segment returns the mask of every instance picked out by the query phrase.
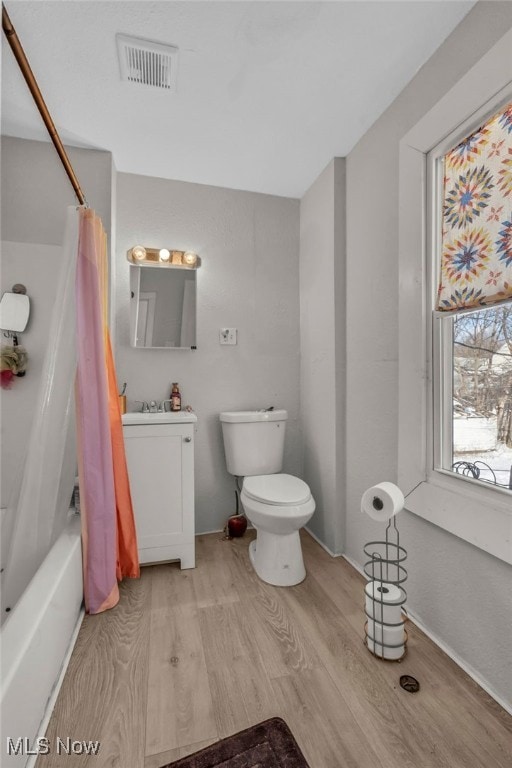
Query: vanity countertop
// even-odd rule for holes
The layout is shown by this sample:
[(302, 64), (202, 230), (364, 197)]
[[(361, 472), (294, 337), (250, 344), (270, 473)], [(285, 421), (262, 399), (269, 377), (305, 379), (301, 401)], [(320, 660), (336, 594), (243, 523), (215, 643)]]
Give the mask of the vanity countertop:
[(197, 417), (195, 413), (186, 411), (180, 411), (178, 412), (155, 412), (151, 413), (133, 412), (126, 413), (122, 415), (122, 422), (124, 426), (131, 425), (166, 424), (189, 423), (197, 422)]

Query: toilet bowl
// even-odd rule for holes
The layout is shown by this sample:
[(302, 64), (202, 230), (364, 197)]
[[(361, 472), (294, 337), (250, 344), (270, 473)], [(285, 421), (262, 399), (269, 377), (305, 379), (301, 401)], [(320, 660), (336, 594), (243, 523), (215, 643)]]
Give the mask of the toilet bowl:
[(249, 548), (250, 560), (257, 574), (263, 581), (276, 586), (293, 586), (303, 581), (306, 575), (302, 554), (299, 529), (307, 523), (315, 511), (315, 503), (307, 484), (298, 478), (287, 474), (274, 474), (245, 477), (240, 498), (247, 517), (257, 531), (257, 539), (252, 542)]
[(299, 529), (307, 523), (315, 511), (315, 503), (308, 485), (300, 479), (288, 474), (281, 474), (283, 459), (287, 410), (268, 408), (257, 411), (224, 412), (220, 414), (227, 469), (236, 478), (244, 478), (240, 499), (247, 517), (257, 531), (257, 539), (250, 544), (249, 551), (250, 560), (258, 576), (267, 583), (278, 586), (292, 586), (301, 582), (306, 576), (302, 554)]

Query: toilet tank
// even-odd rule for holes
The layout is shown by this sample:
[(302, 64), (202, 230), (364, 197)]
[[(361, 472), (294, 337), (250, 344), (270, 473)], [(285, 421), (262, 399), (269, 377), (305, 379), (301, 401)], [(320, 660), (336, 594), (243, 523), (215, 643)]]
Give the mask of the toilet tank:
[(282, 468), (286, 422), (288, 415), (285, 410), (275, 410), (271, 411), (250, 411), (224, 412), (220, 414), (227, 468), (229, 473), (238, 476), (246, 476), (272, 474), (280, 472)]

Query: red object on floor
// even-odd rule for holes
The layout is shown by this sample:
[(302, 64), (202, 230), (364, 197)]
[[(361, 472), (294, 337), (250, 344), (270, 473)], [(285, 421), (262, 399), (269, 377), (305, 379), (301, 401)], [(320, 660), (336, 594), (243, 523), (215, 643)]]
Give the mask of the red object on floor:
[(230, 537), (239, 537), (243, 536), (247, 528), (247, 518), (242, 514), (233, 516), (228, 519), (228, 533)]
[(1, 387), (4, 389), (9, 389), (12, 384), (14, 375), (12, 371), (8, 369), (5, 369), (0, 372), (0, 377)]

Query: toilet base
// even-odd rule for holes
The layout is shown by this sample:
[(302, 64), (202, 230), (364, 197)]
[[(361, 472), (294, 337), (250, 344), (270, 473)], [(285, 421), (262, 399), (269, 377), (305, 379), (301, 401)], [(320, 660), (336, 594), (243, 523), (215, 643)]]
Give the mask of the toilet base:
[(300, 538), (298, 530), (284, 535), (267, 532), (257, 529), (257, 539), (251, 542), (249, 546), (249, 555), (251, 563), (260, 579), (274, 586), (293, 586), (302, 582), (306, 575), (303, 559)]

